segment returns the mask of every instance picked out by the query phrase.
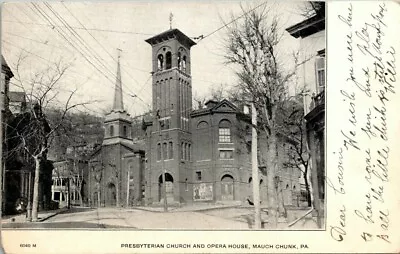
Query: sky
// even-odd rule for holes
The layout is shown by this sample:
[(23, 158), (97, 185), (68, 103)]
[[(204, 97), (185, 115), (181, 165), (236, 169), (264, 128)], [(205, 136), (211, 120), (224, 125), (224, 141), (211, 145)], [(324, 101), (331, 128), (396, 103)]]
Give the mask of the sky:
[[(116, 75), (118, 48), (122, 50), (120, 57), (125, 109), (133, 116), (138, 116), (151, 108), (151, 46), (144, 40), (169, 29), (171, 25), (192, 38), (202, 35), (210, 35), (200, 41), (194, 40), (199, 43), (191, 48), (192, 80), (193, 96), (207, 97), (213, 87), (223, 85), (228, 88), (236, 84), (235, 67), (226, 64), (224, 58), (224, 40), (227, 29), (221, 28), (225, 23), (242, 14), (241, 5), (255, 7), (264, 2), (257, 1), (242, 3), (238, 1), (159, 1), (79, 2), (51, 2), (45, 3), (11, 2), (4, 5), (2, 11), (1, 47), (3, 55), (15, 74), (15, 65), (21, 53), (26, 56), (21, 65), (21, 79), (27, 84), (34, 73), (42, 70), (60, 61), (70, 66), (60, 84), (57, 96), (57, 103), (64, 104), (71, 90), (77, 90), (72, 99), (74, 103), (90, 102), (84, 110), (100, 116), (111, 109)], [(270, 4), (281, 18), (281, 31), (303, 19), (299, 12), (303, 2), (281, 1)], [(298, 41), (285, 32), (280, 48), (282, 56), (287, 62), (288, 67), (292, 64), (289, 56), (298, 48)], [(19, 90), (11, 82), (10, 90)], [(174, 16), (170, 24), (170, 13)]]

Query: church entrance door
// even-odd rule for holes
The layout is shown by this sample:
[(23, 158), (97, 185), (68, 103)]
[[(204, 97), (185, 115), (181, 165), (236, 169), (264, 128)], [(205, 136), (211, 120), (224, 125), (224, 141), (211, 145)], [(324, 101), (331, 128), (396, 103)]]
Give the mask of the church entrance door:
[(221, 179), (221, 199), (224, 201), (230, 201), (234, 200), (234, 180), (232, 176), (227, 174), (228, 175), (224, 175)]
[(107, 186), (106, 203), (107, 204), (110, 206), (116, 206), (116, 188), (114, 184), (113, 183), (109, 183)]
[[(174, 188), (173, 177), (168, 173), (165, 174), (166, 184), (166, 191), (167, 201), (170, 202), (174, 201)], [(159, 201), (162, 202), (163, 202), (164, 195), (164, 191), (162, 175), (160, 175), (159, 178)]]

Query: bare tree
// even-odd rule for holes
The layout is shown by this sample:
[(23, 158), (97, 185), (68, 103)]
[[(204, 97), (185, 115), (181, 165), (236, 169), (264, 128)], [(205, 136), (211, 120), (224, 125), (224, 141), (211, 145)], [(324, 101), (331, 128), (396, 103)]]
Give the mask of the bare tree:
[(194, 106), (197, 109), (201, 109), (208, 100), (211, 100), (220, 101), (224, 99), (228, 96), (226, 89), (227, 86), (222, 84), (218, 85), (220, 86), (213, 86), (210, 91), (208, 95), (205, 95), (201, 96), (197, 94), (194, 95), (193, 100), (198, 104)]
[(304, 2), (304, 6), (300, 10), (301, 15), (307, 18), (309, 18), (315, 16), (325, 16), (325, 2), (319, 1), (306, 1), (308, 2)]
[[(104, 168), (102, 164), (100, 166), (100, 164), (98, 165), (94, 165), (89, 169), (94, 174), (93, 178), (96, 184), (97, 200), (97, 205), (99, 208), (101, 204), (100, 199), (101, 201), (101, 183), (103, 175), (103, 172)], [(90, 179), (89, 180), (90, 182)]]
[(227, 46), (226, 59), (228, 63), (236, 65), (238, 68), (236, 73), (239, 79), (239, 83), (237, 87), (241, 92), (242, 98), (248, 102), (254, 103), (258, 117), (258, 124), (257, 128), (260, 133), (260, 138), (265, 138), (267, 142), (264, 146), (259, 147), (261, 158), (266, 164), (268, 190), (272, 193), (268, 193), (268, 201), (271, 226), (276, 228), (278, 216), (278, 198), (277, 189), (271, 186), (276, 186), (278, 166), (278, 160), (277, 156), (278, 146), (278, 136), (282, 127), (278, 122), (278, 118), (282, 107), (288, 99), (287, 88), (288, 84), (295, 75), (295, 68), (289, 72), (281, 67), (285, 65), (278, 53), (277, 47), (280, 43), (283, 33), (279, 26), (279, 18), (277, 14), (273, 12), (273, 7), (266, 3), (248, 11), (242, 6), (243, 15), (239, 18), (232, 18), (234, 22), (227, 24), (227, 37), (226, 35)]
[(120, 171), (117, 167), (115, 157), (114, 160), (113, 158), (109, 164), (109, 165), (112, 169), (113, 175), (110, 180), (116, 183), (116, 187), (115, 185), (116, 191), (116, 206), (119, 207), (120, 205), (120, 192), (121, 182)]
[(282, 111), (281, 123), (287, 127), (282, 130), (285, 136), (291, 141), (290, 151), (288, 151), (287, 157), (287, 161), (284, 162), (284, 166), (297, 169), (300, 171), (305, 182), (305, 186), (307, 194), (307, 200), (308, 206), (311, 206), (311, 193), (310, 184), (308, 180), (309, 168), (310, 154), (307, 147), (306, 137), (307, 137), (305, 122), (304, 117), (304, 109), (301, 96), (300, 94), (298, 97), (290, 101)]
[[(15, 65), (15, 74), (14, 79), (17, 81), (15, 85), (25, 92), (28, 106), (25, 114), (21, 116), (21, 120), (14, 128), (12, 135), (20, 141), (20, 146), (34, 161), (35, 166), (33, 191), (32, 210), (32, 220), (36, 221), (38, 218), (40, 177), (42, 170), (42, 165), (46, 163), (47, 159), (47, 154), (50, 147), (56, 131), (61, 127), (66, 117), (67, 113), (78, 106), (88, 104), (86, 103), (72, 103), (72, 99), (77, 90), (69, 92), (64, 101), (60, 101), (62, 80), (65, 76), (70, 65), (66, 65), (59, 61), (50, 66), (48, 66), (42, 70), (30, 74), (28, 79), (23, 75), (24, 71), (23, 63), (26, 58), (21, 54)], [(61, 113), (57, 119), (49, 119), (46, 114), (47, 109), (58, 106)]]

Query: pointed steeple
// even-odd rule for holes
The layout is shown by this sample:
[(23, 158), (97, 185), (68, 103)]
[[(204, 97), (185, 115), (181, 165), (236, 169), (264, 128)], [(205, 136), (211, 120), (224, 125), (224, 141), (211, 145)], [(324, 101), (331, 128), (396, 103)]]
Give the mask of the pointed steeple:
[(123, 103), (123, 99), (122, 84), (121, 80), (120, 61), (120, 55), (121, 49), (117, 49), (118, 51), (118, 55), (117, 72), (117, 76), (116, 80), (114, 96), (113, 109), (114, 112), (123, 112), (124, 110)]

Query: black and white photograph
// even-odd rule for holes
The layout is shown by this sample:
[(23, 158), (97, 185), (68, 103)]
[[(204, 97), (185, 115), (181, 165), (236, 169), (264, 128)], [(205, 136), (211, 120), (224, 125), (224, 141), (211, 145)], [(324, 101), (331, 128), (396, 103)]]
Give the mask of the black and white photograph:
[(2, 109), (2, 229), (114, 229), (135, 230), (150, 229), (173, 230), (325, 230), (325, 47), (325, 2), (262, 1), (258, 2), (219, 1), (211, 2), (55, 2), (47, 2), (10, 2), (3, 4), (1, 13)]
[(395, 169), (400, 163), (398, 140), (400, 133), (397, 63), (400, 41), (396, 38), (400, 19), (400, 4), (393, 1), (294, 1), (261, 0), (171, 1), (164, 0), (106, 1), (15, 1), (0, 4), (1, 93), (0, 98), (0, 253), (7, 253), (354, 253), (397, 253), (399, 248), (400, 206), (398, 199), (400, 175)]

